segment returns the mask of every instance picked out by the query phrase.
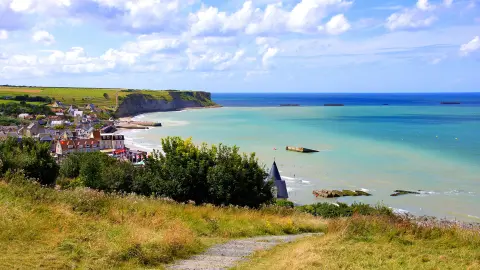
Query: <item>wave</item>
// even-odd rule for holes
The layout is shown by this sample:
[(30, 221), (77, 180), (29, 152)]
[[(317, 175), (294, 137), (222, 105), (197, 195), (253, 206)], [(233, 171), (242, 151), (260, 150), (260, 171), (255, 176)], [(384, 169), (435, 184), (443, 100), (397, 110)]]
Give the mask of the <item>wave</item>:
[(287, 182), (303, 184), (309, 185), (311, 183), (310, 181), (299, 178), (292, 177), (286, 176), (281, 176), (282, 179)]
[(398, 208), (394, 208), (390, 207), (392, 209), (393, 213), (398, 214), (406, 214), (410, 213), (410, 211), (403, 209)]
[(191, 124), (187, 121), (175, 120), (168, 119), (166, 119), (162, 121), (161, 120), (162, 126), (167, 126), (165, 127), (172, 126), (185, 126)]

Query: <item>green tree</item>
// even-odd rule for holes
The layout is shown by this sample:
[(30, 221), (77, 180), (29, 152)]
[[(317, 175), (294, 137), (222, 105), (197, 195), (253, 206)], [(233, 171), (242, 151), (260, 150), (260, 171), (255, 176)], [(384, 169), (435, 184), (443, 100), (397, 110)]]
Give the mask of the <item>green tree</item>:
[(43, 143), (35, 141), (31, 138), (24, 138), (19, 142), (14, 138), (9, 138), (6, 140), (0, 142), (0, 159), (3, 161), (2, 174), (8, 171), (24, 170), (23, 171), (26, 177), (36, 179), (43, 185), (53, 185), (59, 173), (59, 167), (53, 158), (50, 154), (50, 143)]
[(110, 98), (108, 94), (109, 93), (104, 93), (103, 96), (105, 99), (109, 100)]

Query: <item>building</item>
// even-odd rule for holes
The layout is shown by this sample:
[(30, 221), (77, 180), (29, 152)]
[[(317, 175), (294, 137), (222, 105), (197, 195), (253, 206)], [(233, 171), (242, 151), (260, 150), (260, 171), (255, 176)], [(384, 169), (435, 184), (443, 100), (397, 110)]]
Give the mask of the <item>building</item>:
[(25, 130), (25, 136), (32, 137), (33, 137), (41, 133), (45, 133), (45, 128), (39, 124), (39, 123), (35, 121), (35, 122), (30, 123), (26, 129)]
[(276, 193), (276, 197), (280, 199), (288, 199), (288, 192), (286, 186), (286, 182), (282, 179), (277, 167), (276, 163), (274, 160), (272, 167), (268, 176), (266, 180), (267, 181), (273, 180), (274, 182)]
[(97, 139), (100, 143), (100, 148), (101, 150), (108, 149), (114, 149), (116, 150), (125, 148), (124, 139), (124, 135), (116, 134), (101, 134), (100, 131), (96, 130), (91, 133), (90, 138)]
[(86, 110), (91, 110), (89, 111), (95, 112), (96, 110), (96, 108), (94, 104), (90, 103), (91, 104), (87, 104), (85, 107)]
[(98, 140), (92, 139), (78, 139), (74, 140), (59, 140), (56, 145), (56, 149), (55, 151), (57, 155), (64, 155), (72, 153), (91, 152), (93, 152), (100, 151), (99, 142)]
[(66, 108), (66, 105), (59, 101), (55, 101), (52, 105), (53, 108)]

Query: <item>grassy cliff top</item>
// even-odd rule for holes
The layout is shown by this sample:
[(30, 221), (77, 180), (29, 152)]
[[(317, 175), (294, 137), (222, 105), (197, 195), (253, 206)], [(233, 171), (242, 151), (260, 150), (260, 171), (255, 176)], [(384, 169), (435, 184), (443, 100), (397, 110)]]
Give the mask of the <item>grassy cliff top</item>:
[(87, 189), (65, 190), (61, 191), (42, 187), (31, 183), (15, 184), (7, 184), (0, 179), (0, 263), (0, 269), (34, 269), (41, 268), (62, 269), (66, 268), (95, 269), (137, 269), (160, 267), (176, 258), (182, 258), (200, 252), (210, 245), (234, 238), (262, 235), (287, 234), (303, 232), (320, 231), (325, 228), (323, 220), (306, 214), (287, 212), (274, 208), (255, 210), (233, 207), (196, 206), (132, 195), (127, 196), (111, 195)]
[(21, 95), (40, 96), (47, 96), (55, 99), (69, 105), (83, 106), (86, 104), (93, 103), (98, 107), (111, 108), (113, 109), (116, 105), (116, 95), (123, 97), (133, 93), (144, 94), (151, 96), (157, 99), (163, 99), (169, 101), (173, 100), (171, 93), (196, 93), (196, 91), (161, 90), (150, 90), (115, 88), (89, 88), (67, 87), (55, 87), (5, 86), (0, 86), (0, 96), (17, 96)]

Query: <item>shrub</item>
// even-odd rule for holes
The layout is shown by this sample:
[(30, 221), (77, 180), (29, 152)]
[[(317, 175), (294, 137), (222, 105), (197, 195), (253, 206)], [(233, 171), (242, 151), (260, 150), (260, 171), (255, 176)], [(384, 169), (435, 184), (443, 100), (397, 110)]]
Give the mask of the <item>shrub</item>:
[(53, 185), (59, 173), (59, 167), (53, 158), (50, 154), (50, 143), (43, 143), (35, 141), (31, 138), (24, 138), (19, 142), (14, 138), (9, 138), (6, 140), (0, 142), (0, 157), (3, 163), (2, 170), (2, 175), (8, 171), (13, 171), (22, 170), (27, 178), (32, 178), (38, 180), (41, 185)]
[(354, 214), (365, 215), (392, 215), (392, 211), (390, 208), (381, 205), (371, 206), (367, 204), (359, 203), (354, 203), (350, 205), (343, 203), (338, 203), (334, 204), (325, 202), (297, 207), (297, 209), (303, 212), (309, 213), (315, 216), (320, 216), (326, 218), (349, 217)]
[(282, 199), (278, 199), (275, 201), (275, 205), (277, 206), (290, 208), (294, 208), (294, 203), (290, 201)]

